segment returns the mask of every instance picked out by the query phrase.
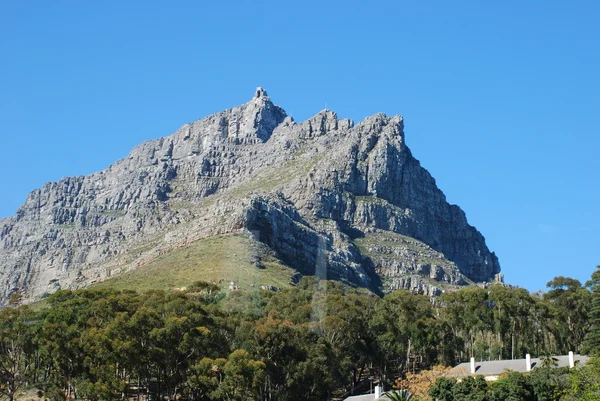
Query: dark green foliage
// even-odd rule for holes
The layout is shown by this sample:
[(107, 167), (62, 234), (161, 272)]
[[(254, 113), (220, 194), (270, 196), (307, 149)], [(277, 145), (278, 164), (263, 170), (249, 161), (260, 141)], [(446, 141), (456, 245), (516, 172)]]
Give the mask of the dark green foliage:
[(406, 390), (393, 390), (395, 391), (390, 391), (385, 393), (385, 397), (390, 401), (399, 401), (414, 400), (414, 398), (409, 398), (410, 396)]
[(536, 399), (533, 393), (532, 387), (529, 381), (529, 377), (517, 372), (511, 372), (493, 384), (490, 388), (489, 401), (535, 401)]
[[(121, 399), (125, 396), (198, 400), (272, 400), (285, 401), (330, 399), (354, 387), (369, 377), (378, 377), (389, 384), (406, 374), (442, 363), (450, 365), (474, 355), (479, 359), (521, 357), (527, 352), (537, 355), (549, 355), (579, 349), (589, 324), (588, 317), (592, 296), (589, 290), (575, 280), (560, 277), (549, 283), (552, 289), (542, 301), (523, 290), (497, 286), (488, 289), (472, 288), (445, 294), (434, 302), (427, 297), (398, 290), (382, 298), (345, 287), (338, 283), (304, 277), (297, 286), (278, 293), (259, 290), (251, 292), (235, 291), (225, 294), (213, 284), (198, 282), (181, 291), (167, 292), (155, 290), (140, 294), (133, 291), (99, 290), (58, 291), (47, 298), (47, 308), (35, 312), (25, 306), (0, 310), (0, 393), (12, 399), (17, 390), (26, 386), (37, 386), (45, 398), (55, 400), (70, 398), (97, 400)], [(512, 374), (489, 386), (481, 377), (464, 379), (459, 383), (450, 379), (439, 379), (431, 390), (431, 396), (439, 400), (521, 400), (552, 401), (568, 395), (575, 399), (596, 394), (599, 383), (594, 377), (600, 370), (586, 367), (567, 373), (560, 369), (539, 367), (527, 376)], [(595, 308), (600, 278), (599, 269), (588, 286), (594, 291)], [(593, 349), (595, 334), (589, 330), (585, 342)], [(592, 311), (592, 330), (597, 322)]]
[(498, 381), (487, 383), (483, 376), (465, 377), (458, 381), (454, 379), (444, 378), (438, 379), (429, 392), (433, 400), (441, 401), (549, 401), (570, 400), (570, 398), (564, 398), (570, 389), (569, 376), (575, 376), (577, 371), (569, 372), (569, 368), (535, 368), (528, 374), (523, 374), (516, 372), (510, 372), (503, 375)]
[(592, 292), (592, 304), (590, 312), (589, 321), (590, 326), (585, 338), (583, 347), (584, 351), (590, 355), (600, 357), (600, 264), (592, 275), (592, 279), (585, 284)]
[(568, 377), (569, 369), (565, 367), (561, 368), (546, 368), (542, 367), (533, 369), (529, 377), (529, 381), (536, 401), (553, 401), (560, 400), (566, 389), (569, 387), (567, 377)]
[(34, 352), (35, 346), (32, 340), (33, 331), (28, 321), (31, 315), (29, 310), (25, 307), (15, 309), (9, 308), (0, 311), (0, 395), (5, 395), (9, 401), (12, 401), (17, 391), (23, 387), (34, 375), (34, 362), (31, 356)]
[(569, 384), (564, 400), (567, 401), (596, 401), (600, 400), (600, 359), (596, 357), (591, 359), (586, 366), (581, 367), (577, 367), (570, 373), (568, 378)]
[(453, 401), (454, 399), (453, 390), (457, 380), (443, 377), (436, 380), (429, 393), (432, 398), (437, 401)]
[(408, 370), (412, 367), (410, 361), (410, 354), (417, 354), (421, 356), (427, 365), (433, 364), (437, 358), (439, 339), (434, 316), (434, 310), (429, 299), (422, 295), (413, 295), (407, 291), (401, 290), (387, 295), (379, 302), (374, 310), (373, 317), (371, 321), (372, 332), (376, 337), (376, 350), (377, 362), (383, 372), (388, 371)]
[(454, 400), (473, 401), (484, 401), (488, 400), (487, 393), (488, 386), (483, 376), (479, 376), (474, 377), (470, 376), (465, 377), (454, 385), (452, 389), (452, 395)]
[(546, 325), (547, 318), (542, 305), (538, 302), (524, 289), (512, 289), (497, 285), (490, 289), (490, 301), (493, 306), (493, 318), (494, 330), (497, 334), (496, 348), (485, 355), (490, 359), (495, 359), (499, 356), (503, 359), (511, 359), (523, 357), (527, 353), (538, 353), (545, 346), (539, 328)]
[(558, 353), (565, 354), (571, 351), (577, 352), (581, 351), (581, 346), (586, 333), (589, 327), (588, 315), (591, 307), (591, 293), (577, 280), (560, 276), (546, 284), (552, 289), (545, 294), (544, 299), (550, 304), (550, 312), (554, 316), (553, 323), (557, 326), (553, 327), (553, 332), (558, 336), (559, 342), (562, 346), (558, 349)]

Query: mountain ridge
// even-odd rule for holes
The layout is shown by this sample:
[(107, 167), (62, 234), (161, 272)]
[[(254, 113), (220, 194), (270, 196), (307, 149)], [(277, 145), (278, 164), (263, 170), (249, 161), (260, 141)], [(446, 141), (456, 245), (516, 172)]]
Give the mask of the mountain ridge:
[[(428, 279), (441, 284), (461, 285), (469, 281), (482, 282), (492, 281), (500, 270), (497, 256), (486, 247), (484, 237), (467, 222), (465, 214), (458, 206), (449, 204), (433, 178), (412, 155), (405, 143), (403, 117), (378, 113), (356, 124), (349, 119), (338, 119), (336, 112), (323, 110), (299, 124), (272, 102), (264, 89), (258, 88), (249, 102), (183, 125), (171, 135), (139, 144), (124, 158), (103, 170), (86, 176), (65, 177), (31, 192), (15, 216), (0, 220), (0, 278), (8, 284), (0, 293), (0, 302), (5, 303), (12, 293), (20, 292), (28, 302), (60, 288), (80, 288), (123, 271), (133, 270), (172, 248), (216, 235), (246, 231), (270, 247), (289, 265), (304, 274), (314, 274), (317, 264), (322, 263), (329, 276), (377, 291), (404, 288), (433, 294), (441, 290)], [(384, 235), (390, 242), (378, 252), (362, 250), (354, 243), (373, 234)], [(372, 288), (372, 277), (386, 278), (383, 288)], [(423, 245), (410, 245), (395, 234), (411, 238)], [(149, 248), (132, 256), (131, 249)], [(393, 253), (397, 258), (383, 257)]]

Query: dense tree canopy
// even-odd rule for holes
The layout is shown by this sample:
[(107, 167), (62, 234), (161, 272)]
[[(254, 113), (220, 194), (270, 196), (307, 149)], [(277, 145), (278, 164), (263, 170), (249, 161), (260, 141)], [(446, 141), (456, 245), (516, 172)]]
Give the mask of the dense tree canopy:
[[(435, 299), (398, 290), (381, 298), (340, 284), (306, 277), (296, 286), (278, 293), (259, 290), (252, 292), (233, 291), (225, 294), (211, 283), (194, 283), (184, 291), (151, 291), (141, 294), (131, 291), (97, 290), (60, 291), (47, 298), (43, 308), (13, 307), (0, 310), (0, 393), (12, 400), (19, 390), (25, 388), (39, 389), (45, 398), (56, 400), (75, 398), (94, 400), (121, 399), (125, 397), (203, 400), (326, 400), (341, 395), (372, 377), (381, 378), (385, 384), (420, 382), (422, 397), (426, 397), (431, 386), (436, 399), (518, 399), (553, 400), (538, 395), (573, 387), (574, 394), (593, 393), (596, 383), (585, 382), (585, 371), (570, 376), (569, 381), (532, 375), (524, 380), (511, 376), (491, 387), (479, 379), (469, 379), (457, 384), (447, 377), (435, 383), (435, 377), (420, 374), (438, 364), (450, 366), (474, 356), (478, 359), (516, 358), (528, 353), (538, 356), (581, 350), (584, 343), (589, 350), (598, 350), (597, 338), (590, 329), (600, 324), (598, 310), (599, 269), (587, 287), (572, 279), (559, 277), (549, 283), (550, 291), (541, 299), (521, 289), (496, 285), (486, 289), (473, 287), (446, 293)], [(424, 391), (423, 378), (429, 383)]]
[(600, 357), (600, 264), (594, 272), (591, 279), (586, 284), (592, 293), (591, 309), (589, 313), (589, 322), (590, 326), (584, 341), (583, 347), (585, 352), (595, 356)]
[[(578, 366), (573, 369), (565, 368), (538, 367), (526, 374), (515, 372), (506, 372), (496, 381), (486, 382), (484, 376), (468, 376), (461, 379), (446, 377), (440, 377), (429, 387), (428, 394), (417, 398), (421, 401), (583, 401), (595, 401), (600, 400), (600, 360), (592, 359), (586, 366)], [(427, 375), (424, 371), (421, 375)]]

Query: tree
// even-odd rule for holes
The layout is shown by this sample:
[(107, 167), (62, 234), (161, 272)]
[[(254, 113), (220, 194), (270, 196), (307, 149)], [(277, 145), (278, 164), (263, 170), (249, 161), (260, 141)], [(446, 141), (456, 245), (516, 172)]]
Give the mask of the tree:
[[(404, 290), (398, 290), (386, 295), (376, 306), (374, 314), (371, 320), (371, 327), (378, 345), (378, 358), (383, 374), (393, 372), (407, 371), (412, 368), (411, 357), (418, 356), (429, 366), (436, 360), (437, 350), (439, 340), (432, 306), (429, 298), (423, 295), (416, 295)], [(392, 362), (389, 366), (385, 366), (390, 362)]]
[(568, 277), (558, 276), (546, 284), (552, 289), (545, 294), (544, 299), (549, 301), (554, 317), (555, 326), (554, 331), (558, 338), (559, 342), (558, 352), (565, 353), (569, 351), (579, 351), (588, 328), (588, 315), (591, 304), (591, 293), (577, 280)]
[(537, 367), (532, 370), (529, 376), (529, 380), (531, 384), (531, 388), (536, 401), (559, 401), (568, 387), (567, 376), (569, 368), (565, 367), (561, 368), (551, 367)]
[[(533, 347), (532, 340), (536, 331), (533, 325), (533, 317), (536, 305), (535, 301), (527, 291), (523, 289), (517, 289), (505, 287), (501, 285), (493, 285), (490, 290), (490, 300), (493, 305), (493, 311), (494, 329), (501, 347), (503, 358), (512, 359), (519, 355), (523, 355), (528, 349)], [(499, 355), (490, 355), (491, 359), (496, 359)], [(505, 344), (505, 339), (509, 339), (509, 343)]]
[(535, 399), (531, 385), (529, 381), (529, 376), (527, 376), (517, 372), (509, 372), (509, 373), (502, 375), (499, 380), (490, 387), (490, 395), (489, 399), (492, 401), (535, 401)]
[(76, 396), (75, 378), (82, 373), (85, 359), (85, 355), (82, 349), (80, 336), (83, 330), (72, 324), (70, 325), (63, 321), (56, 320), (56, 323), (46, 321), (40, 333), (39, 342), (44, 351), (47, 356), (46, 362), (49, 366), (49, 373), (45, 385), (46, 392), (50, 392), (56, 394), (62, 394), (68, 398)]
[(133, 315), (115, 321), (107, 326), (108, 331), (110, 336), (113, 340), (114, 346), (119, 350), (120, 358), (120, 362), (125, 369), (132, 373), (136, 383), (138, 401), (140, 399), (142, 390), (145, 389), (146, 394), (150, 392), (150, 378), (152, 371), (152, 351), (154, 343), (150, 335), (153, 328), (160, 327), (165, 323), (153, 308), (144, 305), (137, 308)]
[(431, 388), (429, 392), (431, 399), (438, 401), (454, 401), (453, 393), (453, 389), (456, 384), (456, 379), (450, 378), (442, 377), (437, 379), (433, 386)]
[(331, 294), (327, 296), (325, 301), (327, 312), (318, 322), (313, 322), (313, 328), (318, 331), (319, 335), (324, 337), (332, 354), (329, 365), (332, 376), (336, 381), (339, 387), (352, 387), (359, 383), (372, 357), (372, 351), (374, 347), (374, 339), (369, 331), (368, 320), (369, 316), (363, 312), (371, 306), (372, 299), (364, 296)]
[(27, 320), (32, 318), (27, 307), (20, 307), (18, 308), (7, 308), (0, 311), (0, 394), (6, 395), (9, 401), (13, 401), (16, 392), (29, 381), (32, 375), (34, 366), (32, 362), (33, 346), (30, 326)]
[(590, 326), (585, 337), (583, 349), (584, 352), (594, 356), (600, 357), (600, 265), (598, 265), (592, 275), (592, 279), (585, 284), (592, 292), (592, 303), (589, 315), (589, 322)]
[(487, 357), (484, 355), (475, 355), (475, 345), (477, 337), (486, 332), (492, 331), (492, 311), (488, 291), (480, 288), (466, 288), (459, 291), (453, 292), (448, 292), (441, 295), (440, 302), (444, 307), (442, 314), (442, 318), (450, 327), (454, 335), (462, 338), (466, 346), (458, 348), (457, 359), (464, 360), (472, 356), (479, 357)]
[(476, 376), (467, 376), (453, 386), (452, 393), (454, 400), (467, 401), (487, 401), (488, 399), (487, 395), (488, 387), (487, 383), (482, 375)]
[(114, 334), (114, 326), (122, 328), (126, 313), (121, 313), (106, 327), (102, 328), (92, 327), (84, 332), (81, 337), (82, 349), (85, 356), (84, 361), (84, 370), (75, 380), (78, 396), (94, 401), (99, 400), (109, 400), (115, 398), (124, 393), (130, 373), (127, 369), (127, 365), (121, 341), (122, 336)]
[(406, 379), (398, 379), (395, 384), (394, 388), (399, 389), (407, 389), (411, 396), (417, 398), (422, 401), (426, 401), (431, 400), (430, 391), (439, 380), (439, 379), (448, 377), (453, 368), (451, 368), (439, 365), (434, 367), (430, 370), (423, 370), (417, 374), (409, 372), (406, 375)]
[(585, 366), (578, 366), (570, 370), (568, 378), (570, 386), (566, 396), (564, 398), (565, 401), (596, 401), (600, 400), (600, 358), (591, 358)]
[(212, 397), (223, 381), (224, 367), (227, 362), (227, 360), (223, 358), (211, 359), (205, 357), (191, 367), (190, 372), (184, 385), (186, 388), (186, 392), (193, 401), (202, 400), (206, 400)]
[(261, 391), (263, 388), (263, 383), (266, 377), (266, 366), (262, 361), (258, 361), (251, 359), (249, 353), (244, 350), (235, 350), (228, 358), (223, 368), (224, 375), (224, 379), (215, 394), (229, 400), (242, 401), (252, 401), (261, 399)]

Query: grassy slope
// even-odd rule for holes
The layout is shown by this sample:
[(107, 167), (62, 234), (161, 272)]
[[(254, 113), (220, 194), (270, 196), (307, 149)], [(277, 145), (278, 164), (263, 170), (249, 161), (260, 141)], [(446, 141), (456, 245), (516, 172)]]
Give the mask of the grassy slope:
[[(197, 280), (219, 283), (223, 287), (228, 287), (231, 280), (243, 289), (258, 288), (262, 285), (271, 285), (281, 288), (290, 287), (290, 278), (296, 271), (282, 264), (267, 247), (243, 235), (226, 235), (201, 240), (186, 247), (171, 251), (132, 271), (124, 273), (94, 285), (90, 288), (131, 289), (141, 291), (152, 289), (169, 290), (186, 286)], [(299, 152), (294, 159), (288, 161), (282, 166), (267, 168), (261, 174), (225, 191), (221, 196), (238, 197), (254, 192), (270, 192), (294, 177), (306, 175), (325, 155), (318, 154), (305, 158), (303, 153)], [(172, 209), (185, 209), (195, 206), (189, 201), (173, 198), (168, 202)], [(131, 251), (133, 255), (149, 250), (162, 239), (157, 238), (149, 243)], [(258, 269), (251, 260), (256, 255), (260, 256), (265, 269)], [(219, 194), (203, 200), (203, 208), (218, 199)], [(177, 192), (179, 183), (175, 180), (171, 184), (174, 189), (173, 193)]]
[[(186, 286), (197, 280), (219, 283), (223, 287), (227, 287), (232, 280), (242, 289), (249, 289), (259, 287), (263, 285), (271, 285), (281, 288), (288, 287), (294, 270), (280, 263), (276, 258), (265, 246), (246, 235), (238, 234), (219, 236), (201, 240), (182, 248), (176, 249), (151, 261), (135, 270), (124, 273), (92, 286), (94, 288), (132, 289), (139, 291), (145, 291), (151, 289), (169, 290)], [(259, 269), (254, 265), (253, 259), (256, 255), (260, 257), (265, 269)]]

